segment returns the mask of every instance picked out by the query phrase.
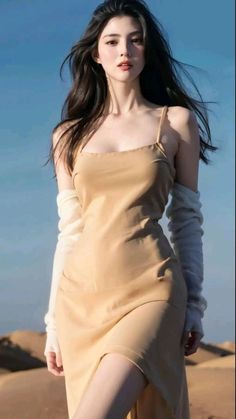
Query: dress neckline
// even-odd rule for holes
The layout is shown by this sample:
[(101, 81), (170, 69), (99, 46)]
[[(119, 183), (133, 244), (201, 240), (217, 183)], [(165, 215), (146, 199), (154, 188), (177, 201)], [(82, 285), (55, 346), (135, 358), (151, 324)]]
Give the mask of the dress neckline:
[[(150, 145), (154, 144), (154, 143), (146, 145), (131, 149), (118, 151), (98, 152), (91, 152), (83, 151), (84, 146), (88, 143), (84, 144), (82, 143), (79, 147), (77, 155), (79, 154), (82, 155), (86, 155), (86, 154), (90, 155), (94, 155), (96, 156), (101, 154), (108, 155), (114, 154), (121, 153), (138, 150)], [(163, 123), (165, 116), (168, 110), (168, 106), (166, 105), (164, 105), (161, 112), (160, 122), (158, 126), (156, 139), (155, 142), (155, 143), (159, 143), (160, 138), (161, 134), (162, 123)]]
[(165, 161), (168, 165), (171, 172), (174, 178), (176, 171), (174, 165), (170, 162), (165, 152), (160, 144), (160, 140), (162, 124), (168, 109), (168, 105), (164, 105), (162, 109), (160, 120), (160, 122), (158, 126), (157, 135), (155, 142), (138, 147), (130, 149), (118, 151), (98, 152), (91, 152), (83, 151), (83, 143), (79, 149), (77, 155), (76, 155), (74, 168), (72, 174), (72, 178), (76, 174), (75, 171), (77, 164), (78, 157), (88, 157), (88, 158), (92, 157), (96, 157), (103, 158), (101, 157), (123, 156), (128, 154), (137, 152), (148, 149), (153, 149), (161, 151), (163, 157), (158, 159)]
[(89, 158), (94, 156), (98, 156), (99, 158), (105, 156), (103, 157), (122, 156), (131, 153), (140, 152), (147, 149), (153, 149), (156, 151), (161, 151), (162, 156), (156, 160), (158, 160), (163, 161), (167, 163), (171, 172), (174, 178), (174, 176), (176, 172), (176, 170), (172, 163), (170, 161), (163, 149), (161, 147), (159, 142), (155, 141), (155, 142), (145, 145), (131, 149), (124, 150), (120, 151), (102, 152), (81, 152), (77, 154), (74, 167), (72, 174), (73, 179), (77, 172), (75, 172), (78, 160), (78, 157), (85, 158), (83, 157), (87, 157)]
[(150, 147), (157, 145), (159, 144), (155, 141), (155, 142), (134, 148), (125, 150), (119, 150), (121, 151), (115, 150), (117, 151), (99, 152), (81, 152), (77, 154), (79, 155), (106, 155), (121, 154), (133, 152), (137, 151)]

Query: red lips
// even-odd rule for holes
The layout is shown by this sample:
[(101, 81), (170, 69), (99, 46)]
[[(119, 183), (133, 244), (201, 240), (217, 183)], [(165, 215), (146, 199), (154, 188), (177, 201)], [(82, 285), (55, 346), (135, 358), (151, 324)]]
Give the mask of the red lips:
[(122, 62), (118, 64), (118, 66), (125, 65), (133, 66), (132, 65), (129, 61), (125, 60), (127, 61), (122, 61)]

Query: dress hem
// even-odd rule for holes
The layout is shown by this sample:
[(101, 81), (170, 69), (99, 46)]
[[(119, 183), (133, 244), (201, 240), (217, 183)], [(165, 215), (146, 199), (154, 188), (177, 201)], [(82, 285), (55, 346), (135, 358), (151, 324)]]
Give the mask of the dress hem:
[[(145, 360), (141, 354), (134, 351), (123, 345), (116, 344), (103, 349), (103, 351), (99, 358), (98, 362), (97, 367), (104, 356), (109, 353), (118, 353), (124, 356), (131, 362), (139, 368), (139, 369), (144, 375), (148, 381), (150, 383), (159, 391), (161, 396), (165, 401), (167, 405), (170, 415), (169, 419), (177, 419), (175, 414), (177, 407), (172, 405), (173, 404), (166, 393), (163, 390), (160, 382), (157, 383), (153, 378), (151, 373)], [(140, 362), (136, 362), (133, 358), (134, 354), (136, 359), (138, 358)], [(180, 418), (183, 419), (185, 418)]]

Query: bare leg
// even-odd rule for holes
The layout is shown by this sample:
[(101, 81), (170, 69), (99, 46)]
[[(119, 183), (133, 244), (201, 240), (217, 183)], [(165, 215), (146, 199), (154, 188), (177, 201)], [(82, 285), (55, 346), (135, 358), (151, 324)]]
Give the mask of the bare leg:
[(148, 383), (146, 378), (138, 367), (121, 354), (115, 353), (107, 353), (102, 359), (87, 389), (80, 402), (73, 419), (123, 419), (131, 409), (139, 396)]

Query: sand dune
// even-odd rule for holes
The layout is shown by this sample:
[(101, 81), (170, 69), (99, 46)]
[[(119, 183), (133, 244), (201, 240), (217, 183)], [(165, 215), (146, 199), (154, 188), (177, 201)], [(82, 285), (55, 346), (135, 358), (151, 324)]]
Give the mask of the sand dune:
[(235, 353), (235, 342), (230, 341), (227, 341), (220, 343), (214, 345), (217, 346), (218, 348), (225, 349), (229, 350)]
[(233, 354), (234, 352), (226, 348), (222, 347), (220, 347), (211, 343), (207, 343), (201, 342), (197, 352), (194, 354), (186, 358), (195, 364), (197, 364), (215, 359)]
[(12, 343), (14, 345), (18, 346), (23, 350), (30, 354), (32, 357), (36, 357), (44, 362), (45, 358), (43, 354), (46, 336), (44, 332), (40, 333), (35, 333), (34, 331), (30, 330), (16, 330), (6, 336), (0, 336), (0, 346), (1, 344), (1, 338), (5, 338), (8, 337)]
[[(0, 336), (0, 419), (68, 419), (67, 413), (64, 377), (56, 377), (47, 370), (43, 353), (46, 335), (28, 330), (16, 330), (8, 335)], [(191, 419), (234, 419), (234, 399), (235, 343), (231, 341), (226, 341), (218, 344), (201, 342), (198, 352), (185, 358), (190, 399)]]
[(230, 355), (219, 358), (213, 359), (196, 365), (196, 368), (235, 368), (235, 354)]
[(234, 411), (235, 413), (234, 400), (235, 389), (234, 380), (234, 369), (228, 368), (197, 368), (194, 366), (189, 366), (186, 368), (187, 372), (187, 377), (189, 389), (191, 415), (191, 419), (235, 419)]
[(64, 377), (56, 377), (48, 372), (47, 368), (40, 368), (27, 371), (23, 371), (6, 374), (0, 377), (0, 419), (22, 419), (26, 418), (33, 419), (67, 419), (67, 412), (65, 394), (65, 390)]
[(9, 373), (9, 370), (2, 368), (0, 368), (0, 376), (3, 374)]

